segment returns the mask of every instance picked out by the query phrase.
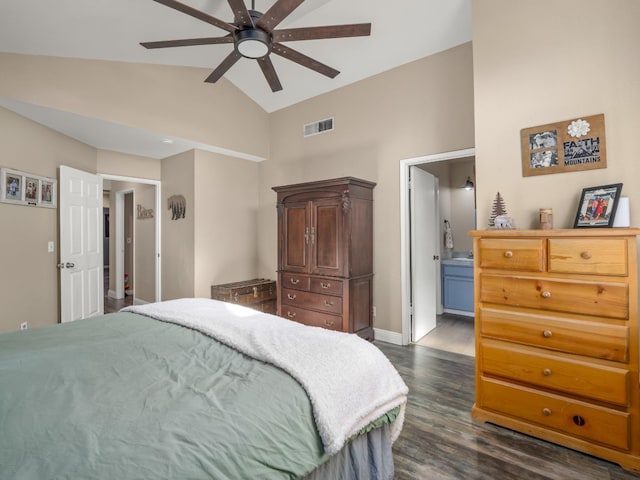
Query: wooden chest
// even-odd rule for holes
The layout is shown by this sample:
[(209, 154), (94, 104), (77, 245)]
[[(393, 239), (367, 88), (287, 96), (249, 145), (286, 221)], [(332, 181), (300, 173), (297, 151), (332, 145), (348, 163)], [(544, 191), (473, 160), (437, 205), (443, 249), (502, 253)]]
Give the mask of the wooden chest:
[(217, 300), (243, 305), (270, 314), (276, 314), (277, 310), (277, 297), (276, 282), (268, 279), (252, 279), (250, 280), (211, 286), (211, 298)]
[(606, 459), (634, 471), (640, 471), (640, 410), (636, 236), (640, 233), (640, 229), (575, 229), (571, 230), (506, 230), (474, 231), (476, 335), (476, 402), (472, 410), (475, 419), (491, 422)]

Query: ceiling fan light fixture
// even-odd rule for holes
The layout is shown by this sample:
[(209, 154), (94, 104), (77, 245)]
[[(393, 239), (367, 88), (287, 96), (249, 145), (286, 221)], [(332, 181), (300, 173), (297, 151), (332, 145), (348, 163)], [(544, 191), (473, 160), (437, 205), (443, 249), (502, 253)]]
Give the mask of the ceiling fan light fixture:
[(235, 32), (235, 48), (237, 52), (245, 58), (256, 59), (263, 58), (271, 52), (271, 40), (270, 36), (267, 32), (257, 29), (243, 29)]

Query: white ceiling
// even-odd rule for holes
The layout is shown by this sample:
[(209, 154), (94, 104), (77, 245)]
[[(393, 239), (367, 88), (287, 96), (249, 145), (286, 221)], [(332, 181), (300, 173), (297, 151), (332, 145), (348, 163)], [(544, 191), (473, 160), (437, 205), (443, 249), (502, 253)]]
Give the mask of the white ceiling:
[[(471, 0), (307, 0), (276, 28), (289, 28), (371, 22), (372, 34), (368, 37), (289, 42), (293, 48), (342, 72), (333, 80), (276, 55), (270, 56), (283, 86), (283, 91), (272, 93), (255, 60), (241, 59), (224, 76), (269, 113), (471, 40)], [(4, 52), (199, 67), (214, 69), (231, 52), (232, 44), (197, 46), (149, 50), (140, 46), (139, 42), (185, 38), (223, 36), (227, 32), (151, 0), (29, 0), (9, 1), (0, 1), (0, 51)], [(170, 146), (181, 151), (190, 148), (217, 149), (191, 143), (186, 139), (176, 139), (156, 152), (160, 134), (128, 129), (123, 126), (105, 126), (106, 122), (87, 122), (83, 118), (1, 98), (0, 105), (95, 147), (160, 158), (164, 157)], [(226, 0), (180, 0), (189, 5), (227, 22), (233, 21), (231, 10)], [(94, 144), (107, 136), (94, 134), (101, 128), (113, 129), (110, 144)], [(275, 0), (255, 0), (256, 10), (266, 12)]]

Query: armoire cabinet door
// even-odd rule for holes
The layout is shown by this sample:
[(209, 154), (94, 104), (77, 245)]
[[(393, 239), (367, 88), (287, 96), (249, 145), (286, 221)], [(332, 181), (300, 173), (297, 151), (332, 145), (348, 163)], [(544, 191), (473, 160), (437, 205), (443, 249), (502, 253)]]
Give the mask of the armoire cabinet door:
[(342, 274), (342, 253), (341, 249), (343, 233), (342, 231), (343, 227), (342, 203), (337, 199), (325, 199), (311, 202), (312, 207), (311, 236), (312, 241), (311, 252), (312, 257), (310, 265), (312, 274), (337, 276)]
[(284, 240), (283, 257), (284, 269), (291, 272), (308, 273), (308, 252), (310, 229), (310, 216), (307, 202), (287, 204), (284, 208), (283, 216), (284, 214), (283, 228)]

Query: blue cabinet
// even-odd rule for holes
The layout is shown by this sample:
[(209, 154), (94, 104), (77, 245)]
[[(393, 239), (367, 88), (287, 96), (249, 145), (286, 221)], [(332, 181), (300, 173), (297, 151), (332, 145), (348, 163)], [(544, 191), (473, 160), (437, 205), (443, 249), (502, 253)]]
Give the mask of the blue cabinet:
[(444, 260), (442, 263), (442, 286), (443, 306), (445, 310), (474, 313), (474, 290), (473, 263), (469, 262), (453, 260)]

